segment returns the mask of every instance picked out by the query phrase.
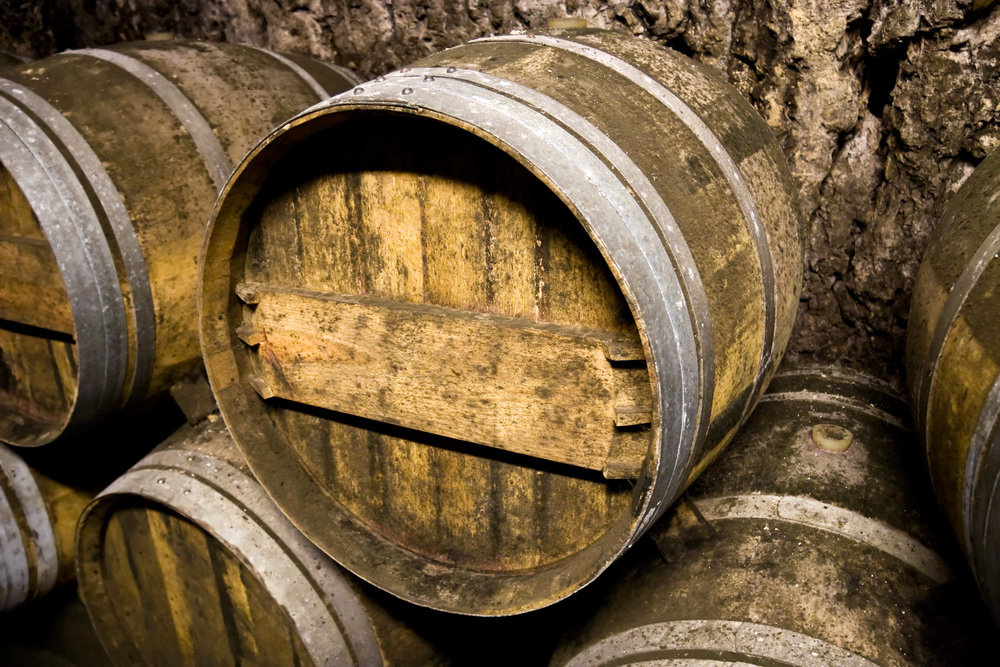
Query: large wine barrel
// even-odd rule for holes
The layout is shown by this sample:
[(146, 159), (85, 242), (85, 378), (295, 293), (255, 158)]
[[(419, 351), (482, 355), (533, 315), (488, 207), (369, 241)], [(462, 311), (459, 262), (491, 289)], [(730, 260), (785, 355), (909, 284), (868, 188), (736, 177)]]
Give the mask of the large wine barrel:
[(63, 485), (33, 470), (14, 452), (0, 443), (0, 613), (47, 594), (54, 586), (74, 579), (74, 534), (78, 518), (92, 495)]
[(245, 46), (188, 42), (147, 42), (69, 52), (6, 70), (0, 78), (0, 441), (29, 446), (45, 444), (63, 433), (93, 425), (110, 412), (155, 397), (199, 364), (195, 301), (197, 257), (211, 206), (235, 163), (274, 126), (318, 101), (353, 84), (347, 73), (299, 56), (284, 56)]
[(1000, 216), (1000, 154), (994, 152), (974, 171), (949, 204), (930, 241), (916, 279), (909, 318), (906, 355), (907, 378), (917, 430), (925, 448), (935, 492), (967, 556), (996, 621), (1000, 623), (1000, 497), (1000, 445), (1000, 328), (1000, 260)]
[(566, 632), (552, 664), (578, 667), (604, 665), (746, 665), (886, 667), (989, 664), (979, 650), (990, 644), (989, 619), (950, 539), (950, 533), (937, 508), (910, 430), (905, 425), (907, 404), (878, 383), (839, 371), (804, 370), (779, 371), (757, 409), (730, 447), (650, 534), (646, 549), (637, 547), (574, 602), (581, 621)]
[(438, 665), (446, 661), (439, 651), (372, 598), (332, 560), (313, 545), (285, 518), (253, 477), (218, 415), (195, 426), (186, 425), (95, 498), (79, 522), (77, 567), (80, 591), (102, 644), (117, 665), (359, 665)]
[(607, 31), (580, 31), (478, 40), (367, 83), (306, 112), (277, 130), (246, 158), (221, 196), (203, 252), (200, 289), (202, 343), (209, 375), (225, 420), (262, 484), (310, 539), (359, 576), (407, 600), (444, 610), (479, 615), (512, 614), (550, 604), (589, 582), (633, 542), (725, 444), (756, 402), (788, 340), (799, 293), (801, 250), (790, 176), (773, 136), (750, 106), (708, 69), (653, 44)]

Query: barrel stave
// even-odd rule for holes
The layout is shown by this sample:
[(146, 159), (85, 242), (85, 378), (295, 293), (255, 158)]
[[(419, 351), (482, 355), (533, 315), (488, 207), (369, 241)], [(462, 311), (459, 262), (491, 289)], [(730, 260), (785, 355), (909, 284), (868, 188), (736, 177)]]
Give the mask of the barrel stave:
[(1000, 366), (1000, 338), (996, 330), (997, 298), (996, 287), (1000, 282), (1000, 229), (995, 225), (999, 210), (996, 193), (1000, 179), (1000, 156), (990, 155), (973, 173), (951, 201), (933, 235), (918, 274), (913, 295), (907, 344), (907, 379), (915, 417), (938, 498), (976, 574), (982, 592), (996, 619), (1000, 617), (1000, 569), (995, 566), (998, 515), (991, 510), (996, 492), (998, 451), (996, 447)]
[[(119, 503), (107, 524), (104, 545), (107, 555), (103, 568), (109, 595), (115, 602), (115, 617), (126, 622), (126, 632), (139, 640), (147, 664), (169, 665), (188, 664), (229, 664), (234, 658), (258, 664), (314, 664), (295, 633), (289, 631), (284, 612), (248, 569), (196, 525), (157, 504), (136, 500)], [(123, 554), (128, 567), (122, 567)]]
[[(157, 319), (155, 371), (148, 388), (134, 388), (144, 394), (160, 392), (196, 366), (197, 341), (190, 333), (195, 294), (185, 283), (198, 258), (201, 220), (206, 219), (216, 191), (201, 155), (170, 108), (139, 79), (110, 62), (72, 53), (9, 73), (7, 77), (35, 92), (68, 118), (98, 156), (122, 197), (144, 255)], [(110, 115), (106, 104), (94, 104), (94, 99), (80, 83), (82, 77), (103, 91), (103, 100), (115, 100), (116, 112)], [(96, 208), (115, 257), (121, 257), (116, 237), (100, 205)], [(136, 347), (151, 341), (136, 341), (134, 318), (129, 318), (129, 356), (134, 359)], [(191, 165), (189, 169), (150, 169), (149, 164)], [(129, 284), (121, 261), (115, 262), (121, 285)], [(130, 397), (126, 394), (117, 400), (123, 402)]]

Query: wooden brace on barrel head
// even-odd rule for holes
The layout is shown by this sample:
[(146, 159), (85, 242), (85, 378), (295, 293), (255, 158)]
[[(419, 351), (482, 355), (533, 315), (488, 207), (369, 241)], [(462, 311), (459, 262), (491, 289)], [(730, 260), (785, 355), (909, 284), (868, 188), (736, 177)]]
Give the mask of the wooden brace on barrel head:
[(245, 379), (262, 398), (278, 398), (489, 447), (603, 472), (608, 479), (636, 478), (649, 449), (649, 429), (637, 428), (652, 422), (651, 385), (643, 357), (640, 339), (624, 339), (608, 332), (422, 304), (405, 303), (363, 296), (349, 296), (242, 282), (235, 293), (253, 309), (236, 334), (250, 348), (254, 373)]

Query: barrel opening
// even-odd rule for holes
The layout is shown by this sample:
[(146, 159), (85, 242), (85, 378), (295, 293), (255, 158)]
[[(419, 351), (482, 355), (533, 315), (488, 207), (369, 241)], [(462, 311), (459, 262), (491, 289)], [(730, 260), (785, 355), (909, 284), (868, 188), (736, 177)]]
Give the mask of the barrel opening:
[(238, 301), (228, 317), (242, 393), (291, 455), (281, 467), (261, 467), (245, 427), (233, 421), (236, 437), (266, 485), (300, 465), (326, 496), (326, 501), (384, 542), (437, 567), (479, 575), (538, 571), (593, 547), (611, 531), (618, 540), (631, 532), (633, 484), (650, 450), (653, 416), (650, 375), (638, 325), (613, 268), (566, 201), (515, 158), (464, 128), (409, 114), (366, 110), (310, 136), (273, 165), (240, 218), (241, 228), (228, 270)]
[(25, 196), (7, 169), (0, 163), (0, 442), (29, 446), (47, 442), (64, 429), (70, 418), (75, 404), (78, 384), (78, 356), (75, 325), (66, 288), (53, 252)]
[(254, 573), (229, 548), (192, 521), (157, 502), (133, 495), (103, 497), (85, 516), (81, 526), (80, 578), (82, 591), (96, 629), (107, 651), (121, 664), (213, 664), (223, 663), (314, 665), (286, 611), (280, 607)]

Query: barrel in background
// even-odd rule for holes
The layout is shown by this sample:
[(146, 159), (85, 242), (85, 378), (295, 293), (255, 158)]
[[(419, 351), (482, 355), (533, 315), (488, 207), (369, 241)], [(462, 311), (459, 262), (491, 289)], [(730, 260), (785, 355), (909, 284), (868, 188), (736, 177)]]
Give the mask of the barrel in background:
[[(988, 664), (995, 631), (951, 540), (947, 525), (937, 508), (909, 427), (906, 403), (880, 383), (836, 370), (801, 369), (779, 372), (746, 425), (722, 456), (648, 535), (652, 538), (634, 550), (573, 601), (582, 620), (565, 635), (552, 665), (592, 666), (633, 664), (704, 665), (739, 664), (906, 666)], [(834, 452), (849, 439), (848, 449)]]
[(74, 534), (77, 521), (93, 494), (63, 485), (31, 469), (14, 451), (0, 444), (0, 612), (8, 611), (45, 595), (58, 585), (74, 579)]
[(285, 56), (246, 46), (190, 42), (145, 42), (69, 52), (5, 70), (0, 80), (0, 441), (27, 446), (46, 444), (64, 432), (90, 427), (116, 409), (138, 405), (160, 393), (201, 363), (196, 332), (195, 295), (198, 253), (211, 206), (236, 162), (274, 126), (314, 103), (355, 83), (348, 72), (297, 56)]
[(918, 433), (925, 449), (935, 491), (976, 575), (982, 592), (998, 624), (1000, 620), (1000, 515), (994, 506), (1000, 474), (1000, 449), (997, 445), (997, 427), (1000, 414), (1000, 330), (996, 327), (1000, 312), (1000, 262), (996, 261), (1000, 248), (997, 195), (1000, 190), (1000, 155), (992, 154), (983, 161), (954, 196), (932, 236), (916, 278), (909, 320), (906, 356), (908, 385)]
[(780, 151), (765, 124), (737, 93), (699, 64), (642, 40), (587, 30), (481, 39), (364, 84), (292, 120), (253, 150), (222, 194), (204, 250), (200, 288), (203, 352), (222, 414), (261, 482), (310, 539), (359, 576), (417, 604), (468, 614), (509, 615), (552, 603), (584, 585), (629, 547), (726, 443), (757, 400), (788, 340), (800, 291), (801, 251), (791, 181)]

